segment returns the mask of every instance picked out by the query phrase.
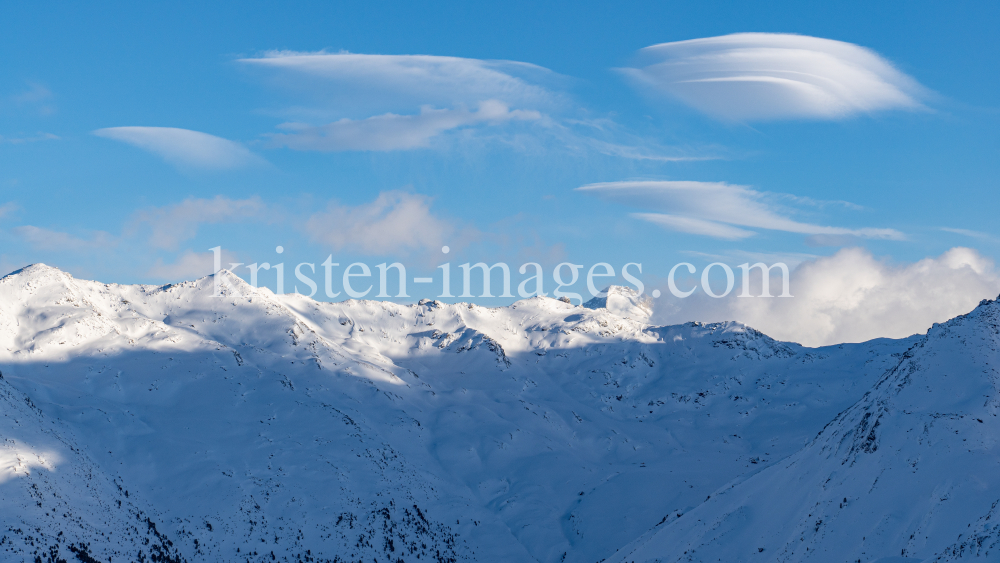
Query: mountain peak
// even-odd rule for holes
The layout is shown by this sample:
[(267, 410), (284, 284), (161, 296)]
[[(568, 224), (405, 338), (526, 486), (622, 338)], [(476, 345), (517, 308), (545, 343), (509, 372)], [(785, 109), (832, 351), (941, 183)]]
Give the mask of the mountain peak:
[(48, 275), (59, 274), (70, 277), (73, 277), (58, 268), (41, 263), (34, 263), (26, 266), (9, 273), (0, 279), (5, 279), (13, 277), (39, 277)]
[(946, 331), (950, 328), (959, 326), (970, 321), (979, 322), (985, 322), (992, 325), (996, 323), (997, 317), (1000, 312), (1000, 295), (995, 299), (982, 299), (976, 307), (968, 313), (961, 315), (940, 323), (934, 323), (927, 332), (928, 337), (933, 331), (942, 330)]

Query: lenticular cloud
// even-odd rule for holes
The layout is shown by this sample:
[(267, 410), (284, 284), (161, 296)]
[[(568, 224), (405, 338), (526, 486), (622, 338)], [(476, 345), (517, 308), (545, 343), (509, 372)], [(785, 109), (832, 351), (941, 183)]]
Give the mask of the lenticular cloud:
[(703, 112), (720, 119), (738, 121), (793, 119), (836, 119), (888, 109), (916, 109), (922, 107), (918, 99), (924, 90), (918, 83), (871, 50), (852, 44), (833, 40), (788, 34), (743, 33), (723, 36), (659, 44), (640, 50), (645, 67), (622, 69), (636, 84), (657, 94), (667, 94)]
[(127, 126), (105, 128), (94, 131), (95, 135), (124, 142), (148, 151), (179, 167), (205, 169), (232, 169), (261, 164), (265, 161), (239, 143), (198, 131), (169, 127), (153, 127)]

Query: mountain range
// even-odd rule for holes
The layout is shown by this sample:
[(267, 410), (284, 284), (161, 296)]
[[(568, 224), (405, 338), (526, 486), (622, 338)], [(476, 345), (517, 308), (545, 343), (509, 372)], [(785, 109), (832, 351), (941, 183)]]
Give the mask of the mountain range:
[(162, 286), (119, 285), (80, 280), (47, 265), (32, 265), (0, 279), (0, 559), (13, 561), (456, 562), (460, 561), (615, 562), (933, 562), (1000, 559), (1000, 352), (1000, 302), (985, 300), (973, 311), (910, 338), (813, 348), (777, 341), (739, 322), (652, 326), (649, 304), (632, 290), (615, 286), (582, 307), (540, 296), (497, 308), (423, 300), (415, 304), (352, 300), (330, 303), (253, 288), (226, 270), (194, 282)]

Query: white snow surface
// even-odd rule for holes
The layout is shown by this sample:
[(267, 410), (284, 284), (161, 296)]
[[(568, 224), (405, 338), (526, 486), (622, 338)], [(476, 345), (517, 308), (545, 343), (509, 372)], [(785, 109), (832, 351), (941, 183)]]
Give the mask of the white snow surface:
[(0, 279), (0, 561), (380, 561), (652, 562), (657, 561), (955, 561), (1000, 559), (999, 393), (1000, 304), (985, 300), (975, 311), (911, 338), (812, 349), (778, 341), (738, 322), (650, 327), (647, 304), (629, 289), (610, 287), (606, 296), (577, 307), (551, 298), (531, 298), (500, 309), (425, 300), (415, 306), (373, 301), (329, 303), (252, 288), (227, 271), (218, 296), (214, 277), (168, 286), (125, 286), (78, 280), (54, 268), (36, 264)]

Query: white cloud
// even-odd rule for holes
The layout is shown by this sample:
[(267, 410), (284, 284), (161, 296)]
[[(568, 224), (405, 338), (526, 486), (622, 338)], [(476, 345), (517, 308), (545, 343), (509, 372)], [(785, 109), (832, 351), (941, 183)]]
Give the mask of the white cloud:
[(14, 212), (19, 209), (18, 205), (12, 202), (8, 202), (0, 206), (0, 219)]
[[(934, 322), (942, 322), (973, 309), (982, 298), (995, 298), (1000, 291), (1000, 276), (992, 261), (971, 249), (958, 247), (937, 256), (906, 264), (893, 264), (874, 258), (868, 251), (858, 248), (842, 249), (832, 256), (804, 262), (791, 273), (791, 298), (738, 298), (740, 280), (732, 294), (722, 299), (709, 299), (699, 290), (696, 295), (686, 299), (673, 299), (665, 289), (657, 311), (656, 322), (673, 323), (700, 320), (706, 321), (739, 320), (775, 338), (815, 346), (849, 342), (859, 342), (881, 337), (899, 338), (926, 331)], [(751, 294), (760, 295), (759, 275), (754, 275)], [(772, 278), (771, 289), (773, 295), (780, 293), (780, 278)]]
[(833, 236), (899, 240), (905, 237), (901, 233), (892, 229), (876, 228), (851, 229), (818, 225), (796, 221), (786, 215), (786, 210), (771, 201), (784, 198), (780, 195), (756, 191), (744, 186), (715, 182), (675, 181), (624, 181), (590, 184), (576, 189), (617, 203), (644, 208), (656, 213), (637, 213), (636, 217), (676, 231), (733, 240), (752, 236), (756, 232), (738, 227), (756, 228), (825, 237)]
[(785, 119), (838, 119), (858, 114), (893, 109), (914, 109), (922, 107), (918, 100), (925, 92), (918, 83), (871, 50), (845, 42), (799, 35), (764, 33), (741, 33), (730, 35), (659, 44), (640, 50), (640, 57), (649, 63), (639, 68), (620, 69), (638, 86), (648, 91), (671, 96), (707, 114), (726, 120), (743, 121)]
[(431, 199), (426, 196), (397, 191), (381, 192), (377, 199), (370, 203), (352, 207), (331, 203), (326, 210), (311, 216), (305, 224), (305, 230), (313, 240), (337, 250), (345, 249), (366, 254), (396, 254), (412, 251), (422, 251), (440, 248), (454, 231), (452, 225), (433, 215), (430, 210)]
[(86, 250), (105, 249), (116, 246), (119, 242), (115, 237), (106, 232), (96, 231), (86, 238), (79, 237), (68, 233), (27, 225), (13, 228), (11, 232), (36, 249), (58, 251), (72, 251), (77, 252)]
[(484, 123), (496, 124), (513, 120), (536, 120), (542, 117), (537, 111), (517, 110), (511, 111), (502, 101), (488, 100), (479, 104), (478, 112), (465, 109), (435, 109), (425, 106), (418, 115), (403, 115), (387, 114), (360, 120), (343, 119), (323, 126), (314, 127), (297, 124), (286, 124), (281, 127), (292, 132), (270, 136), (275, 144), (299, 150), (340, 151), (354, 150), (363, 151), (386, 151), (414, 149), (428, 146), (430, 139), (448, 130)]
[(148, 151), (181, 168), (217, 169), (232, 169), (264, 164), (264, 160), (239, 143), (197, 131), (166, 127), (147, 127), (130, 126), (106, 128), (94, 131), (95, 135), (124, 142)]
[[(166, 263), (159, 257), (152, 267), (146, 272), (146, 276), (159, 280), (173, 282), (183, 281), (198, 279), (214, 273), (214, 254), (210, 252), (196, 252), (188, 251), (181, 254), (173, 263)], [(229, 268), (229, 264), (234, 263), (238, 261), (233, 254), (223, 249), (222, 262), (223, 268)]]
[(178, 204), (138, 211), (132, 217), (126, 228), (126, 233), (133, 234), (141, 227), (147, 227), (150, 231), (149, 244), (155, 248), (166, 249), (176, 249), (180, 243), (195, 237), (200, 225), (243, 221), (256, 219), (267, 220), (264, 216), (268, 209), (258, 197), (236, 200), (217, 195), (214, 199), (190, 198)]
[(392, 106), (401, 102), (409, 106), (432, 104), (463, 104), (471, 106), (488, 99), (499, 99), (506, 103), (532, 106), (551, 103), (557, 96), (536, 82), (557, 78), (551, 71), (529, 63), (423, 55), (381, 55), (345, 53), (275, 51), (266, 53), (262, 57), (240, 59), (240, 63), (280, 72), (281, 85), (306, 91), (312, 97), (352, 106)]

